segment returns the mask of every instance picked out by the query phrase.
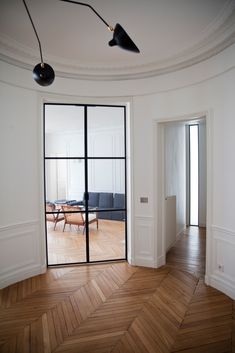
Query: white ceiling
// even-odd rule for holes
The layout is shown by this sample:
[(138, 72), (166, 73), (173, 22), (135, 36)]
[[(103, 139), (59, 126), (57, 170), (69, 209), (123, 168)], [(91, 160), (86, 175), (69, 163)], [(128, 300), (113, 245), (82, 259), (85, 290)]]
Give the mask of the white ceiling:
[[(106, 27), (89, 8), (56, 0), (26, 0), (39, 35), (41, 41), (45, 61), (53, 66), (59, 76), (75, 76), (93, 79), (120, 79), (150, 76), (172, 71), (201, 61), (217, 53), (235, 42), (235, 0), (100, 0), (89, 0), (88, 3), (93, 6), (110, 25), (114, 26), (118, 22), (123, 26), (140, 50), (140, 54), (131, 53), (116, 47), (109, 47), (108, 42), (112, 37), (112, 33), (108, 31)], [(0, 0), (0, 57), (6, 61), (25, 67), (33, 66), (40, 61), (37, 41), (23, 4), (22, 0)]]

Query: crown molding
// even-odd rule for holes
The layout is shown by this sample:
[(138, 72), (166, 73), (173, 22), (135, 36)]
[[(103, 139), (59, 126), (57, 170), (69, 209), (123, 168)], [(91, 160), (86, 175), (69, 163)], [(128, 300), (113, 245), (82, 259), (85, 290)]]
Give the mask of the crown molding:
[[(119, 66), (99, 67), (78, 65), (76, 61), (64, 61), (60, 58), (47, 55), (47, 61), (55, 70), (57, 76), (60, 77), (87, 80), (113, 81), (128, 80), (152, 77), (172, 72), (186, 68), (199, 63), (210, 58), (219, 53), (231, 45), (235, 43), (235, 1), (231, 0), (226, 3), (226, 6), (220, 14), (207, 28), (201, 36), (201, 40), (175, 56), (162, 60), (140, 65)], [(39, 62), (39, 51), (25, 46), (2, 34), (0, 36), (0, 59), (6, 62), (25, 69), (32, 70), (35, 65)]]

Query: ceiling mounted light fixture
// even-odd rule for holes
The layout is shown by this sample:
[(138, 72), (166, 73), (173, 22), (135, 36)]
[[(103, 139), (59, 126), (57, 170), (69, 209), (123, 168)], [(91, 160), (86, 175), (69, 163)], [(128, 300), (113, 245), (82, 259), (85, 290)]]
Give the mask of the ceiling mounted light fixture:
[[(64, 2), (71, 3), (88, 7), (94, 12), (107, 27), (111, 31), (113, 32), (113, 38), (109, 42), (109, 46), (118, 46), (123, 49), (133, 52), (138, 53), (140, 52), (138, 48), (120, 24), (116, 24), (115, 28), (109, 25), (98, 13), (92, 6), (86, 3), (69, 0), (59, 0)], [(39, 85), (43, 86), (47, 86), (53, 83), (55, 76), (53, 68), (48, 64), (44, 62), (42, 52), (41, 44), (34, 24), (25, 0), (22, 0), (26, 9), (29, 18), (31, 23), (38, 42), (40, 54), (41, 62), (34, 67), (33, 72), (33, 78)]]

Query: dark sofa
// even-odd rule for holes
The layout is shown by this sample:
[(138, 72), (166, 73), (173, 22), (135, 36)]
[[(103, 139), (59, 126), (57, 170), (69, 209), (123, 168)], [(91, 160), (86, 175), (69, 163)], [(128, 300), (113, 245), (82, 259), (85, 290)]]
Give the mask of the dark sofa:
[[(95, 208), (103, 212), (97, 212), (98, 217), (99, 219), (103, 219), (116, 220), (121, 221), (125, 219), (125, 211), (114, 211), (117, 209), (124, 209), (125, 207), (125, 196), (126, 195), (117, 193), (93, 192), (89, 192), (88, 207)], [(85, 204), (84, 198), (83, 196), (83, 200), (79, 201), (74, 200), (68, 201), (66, 201), (67, 204), (72, 205), (79, 205), (84, 206)]]

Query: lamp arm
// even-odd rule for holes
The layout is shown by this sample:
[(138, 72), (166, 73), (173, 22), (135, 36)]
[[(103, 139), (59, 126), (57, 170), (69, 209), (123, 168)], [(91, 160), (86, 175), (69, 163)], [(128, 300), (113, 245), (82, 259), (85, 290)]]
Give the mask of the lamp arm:
[(40, 54), (41, 60), (41, 65), (43, 68), (44, 64), (42, 53), (41, 43), (34, 24), (28, 8), (26, 3), (25, 0), (22, 0), (24, 4), (26, 10), (31, 23), (35, 34), (38, 42)]
[(72, 3), (88, 7), (98, 16), (103, 23), (107, 26), (110, 31), (113, 31), (113, 27), (108, 24), (99, 14), (92, 6), (86, 3), (70, 0), (59, 0), (65, 2)]

